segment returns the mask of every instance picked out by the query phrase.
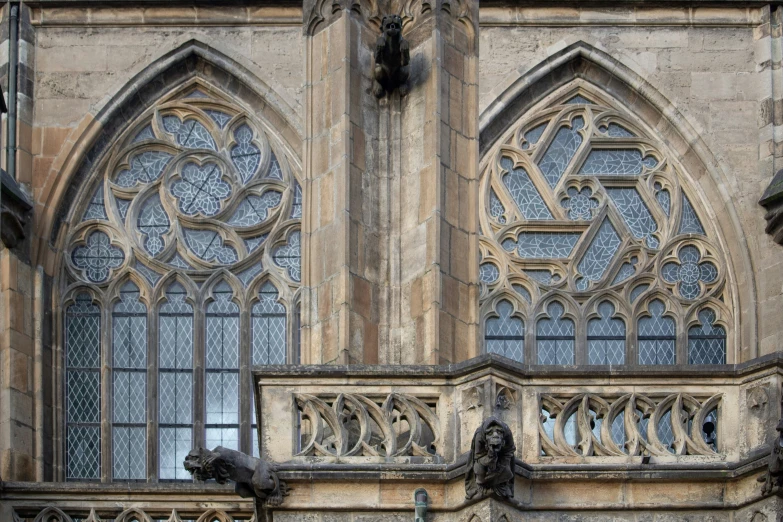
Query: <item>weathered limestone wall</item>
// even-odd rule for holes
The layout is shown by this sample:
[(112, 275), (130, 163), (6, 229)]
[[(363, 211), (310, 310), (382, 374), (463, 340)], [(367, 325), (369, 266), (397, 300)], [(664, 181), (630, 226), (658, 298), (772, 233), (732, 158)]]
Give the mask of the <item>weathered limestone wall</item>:
[[(757, 202), (776, 170), (781, 169), (779, 137), (775, 137), (781, 117), (780, 36), (779, 14), (770, 13), (768, 8), (682, 9), (622, 8), (542, 8), (482, 9), (480, 43), (480, 105), (482, 112), (506, 89), (535, 66), (570, 45), (581, 41), (606, 53), (642, 77), (675, 108), (706, 144), (717, 168), (710, 171), (712, 179), (695, 179), (695, 186), (701, 188), (702, 204), (715, 214), (735, 214), (740, 230), (724, 232), (729, 250), (748, 249), (745, 263), (734, 262), (739, 286), (748, 285), (753, 297), (740, 305), (744, 330), (758, 342), (746, 342), (738, 361), (780, 350), (781, 310), (783, 303), (783, 259), (780, 249), (764, 231), (764, 210)], [(679, 117), (674, 114), (666, 115), (673, 121)]]

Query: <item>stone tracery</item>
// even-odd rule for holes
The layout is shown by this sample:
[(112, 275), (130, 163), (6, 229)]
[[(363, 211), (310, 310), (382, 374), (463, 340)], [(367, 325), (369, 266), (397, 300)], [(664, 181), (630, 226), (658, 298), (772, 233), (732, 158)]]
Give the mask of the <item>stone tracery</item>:
[[(481, 178), (481, 298), (484, 323), (498, 314), (495, 310), (496, 297), (510, 293), (515, 285), (529, 290), (528, 303), (516, 292), (522, 320), (547, 316), (548, 296), (572, 296), (577, 335), (575, 364), (607, 361), (640, 364), (636, 331), (628, 327), (621, 355), (589, 357), (585, 335), (588, 320), (601, 296), (627, 295), (616, 305), (616, 317), (628, 317), (631, 322), (648, 313), (638, 304), (639, 296), (663, 290), (666, 297), (676, 300), (672, 317), (675, 330), (687, 334), (686, 317), (690, 317), (708, 301), (729, 302), (725, 262), (716, 246), (718, 232), (705, 224), (684, 171), (652, 131), (626, 111), (618, 102), (579, 79), (549, 96), (517, 124), (485, 156)], [(541, 364), (563, 364), (558, 357), (542, 357), (541, 342), (534, 336), (527, 336), (525, 353)], [(731, 314), (724, 310), (718, 327), (726, 350), (730, 349), (725, 340)], [(692, 359), (709, 363), (724, 363), (729, 356), (724, 352), (720, 357), (712, 350), (713, 357)], [(688, 353), (683, 341), (678, 341), (677, 353)], [(688, 357), (678, 354), (676, 362), (687, 363)]]
[[(68, 376), (65, 453), (68, 479), (95, 480), (107, 475), (114, 480), (146, 480), (145, 450), (155, 438), (160, 449), (157, 469), (160, 479), (181, 481), (180, 462), (194, 440), (193, 427), (203, 418), (207, 438), (239, 449), (239, 422), (250, 414), (240, 409), (238, 378), (253, 364), (286, 363), (292, 337), (286, 315), (294, 313), (300, 281), (300, 248), (301, 188), (296, 176), (297, 163), (269, 126), (214, 89), (195, 80), (145, 111), (116, 141), (115, 150), (94, 169), (95, 176), (71, 211), (73, 225), (65, 240), (63, 299), (67, 335), (65, 364)], [(119, 389), (136, 395), (140, 405), (154, 380), (160, 391), (160, 416), (150, 425), (144, 410), (130, 420), (118, 417), (117, 403), (109, 422), (119, 423), (110, 442), (94, 426), (78, 424), (85, 415), (95, 424), (109, 407), (109, 398), (101, 396), (100, 375), (91, 368), (100, 365), (78, 355), (88, 348), (101, 358), (101, 332), (109, 327), (113, 333), (109, 357), (115, 357), (111, 377), (115, 404)], [(156, 339), (158, 373), (147, 378), (140, 367), (117, 364), (116, 352), (131, 342), (150, 344)], [(241, 310), (251, 310), (260, 297), (273, 300), (275, 316), (252, 333), (267, 339), (263, 347), (239, 335)], [(215, 350), (214, 338), (234, 333), (236, 346), (244, 355), (216, 366), (209, 358)], [(138, 319), (126, 305), (126, 295), (135, 295)], [(150, 325), (133, 333), (130, 321), (146, 321), (149, 313)], [(111, 310), (112, 323), (102, 326), (101, 308)], [(126, 374), (133, 376), (136, 387), (116, 380)], [(109, 471), (100, 462), (107, 451), (112, 455)], [(78, 397), (76, 386), (87, 378), (90, 383)], [(193, 389), (200, 379), (206, 383), (206, 392)], [(193, 410), (199, 400), (205, 400), (204, 411)], [(90, 328), (80, 331), (77, 326), (87, 321)], [(214, 384), (215, 376), (231, 383)], [(273, 357), (260, 352), (274, 349)], [(194, 359), (205, 356), (206, 365)]]

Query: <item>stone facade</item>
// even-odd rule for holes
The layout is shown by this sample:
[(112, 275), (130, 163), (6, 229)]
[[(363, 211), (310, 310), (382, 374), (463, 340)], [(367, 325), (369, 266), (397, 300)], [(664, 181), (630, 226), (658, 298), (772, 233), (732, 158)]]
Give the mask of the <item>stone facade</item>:
[[(202, 324), (221, 277), (236, 293), (239, 346), (254, 346), (255, 300), (269, 281), (280, 291), (286, 366), (256, 367), (248, 349), (238, 361), (237, 448), (273, 462), (292, 491), (272, 514), (277, 521), (406, 520), (413, 518), (413, 491), (424, 486), (430, 497), (428, 520), (478, 522), (529, 520), (782, 520), (781, 492), (764, 492), (759, 482), (781, 417), (783, 268), (775, 174), (783, 171), (783, 7), (757, 1), (547, 1), (532, 2), (315, 0), (266, 2), (36, 0), (5, 4), (0, 11), (0, 79), (8, 106), (15, 102), (15, 143), (9, 143), (7, 114), (2, 129), (3, 201), (15, 220), (5, 222), (0, 265), (0, 520), (25, 520), (70, 520), (248, 520), (255, 506), (227, 486), (166, 481), (158, 474), (158, 305), (166, 300), (165, 285), (177, 281), (186, 287), (195, 323)], [(570, 88), (610, 99), (678, 168), (680, 182), (710, 230), (723, 280), (709, 298), (725, 329), (726, 365), (653, 367), (628, 364), (612, 367), (587, 365), (585, 326), (578, 326), (574, 365), (547, 366), (518, 362), (485, 353), (484, 328), (495, 307), (480, 276), (489, 192), (481, 182), (521, 121)], [(138, 268), (142, 247), (117, 231), (126, 218), (107, 195), (133, 197), (135, 187), (107, 187), (105, 204), (115, 224), (79, 224), (108, 165), (120, 165), (119, 150), (136, 147), (131, 131), (151, 114), (162, 114), (199, 89), (203, 107), (231, 109), (231, 123), (202, 121), (225, 145), (227, 171), (239, 138), (226, 133), (245, 118), (269, 138), (259, 155), (276, 154), (286, 214), (255, 226), (271, 239), (249, 284), (241, 277), (252, 255), (250, 227), (227, 228), (206, 214), (180, 218), (189, 227), (215, 226), (245, 264), (209, 269), (206, 259), (148, 280)], [(142, 426), (149, 435), (142, 479), (111, 481), (112, 307), (125, 280), (135, 282), (148, 317), (147, 395)], [(95, 370), (99, 375), (101, 470), (94, 484), (68, 480), (66, 310), (80, 290), (102, 304), (103, 340)], [(464, 477), (472, 433), (491, 414), (509, 424), (516, 442), (515, 497), (465, 500)], [(410, 92), (378, 101), (372, 92), (373, 53), (383, 14), (400, 14), (411, 52)], [(110, 243), (126, 252), (115, 279), (85, 284), (74, 271), (72, 243), (96, 227), (117, 232)], [(293, 280), (278, 257), (293, 231), (301, 232), (301, 276)], [(680, 363), (685, 357), (692, 317), (682, 312), (675, 338)], [(191, 422), (194, 446), (207, 444), (208, 421), (198, 413)], [(205, 364), (193, 367), (198, 409), (205, 410)], [(594, 303), (572, 291), (571, 318)], [(704, 422), (717, 423), (717, 443), (703, 438)], [(193, 351), (203, 360), (208, 339), (198, 332)], [(16, 70), (15, 100), (8, 99), (10, 69)], [(535, 343), (531, 306), (525, 343)], [(150, 136), (162, 142), (163, 123), (155, 124)], [(135, 203), (127, 224), (140, 215)], [(233, 199), (220, 212), (239, 208)], [(613, 299), (632, 301), (618, 290)]]

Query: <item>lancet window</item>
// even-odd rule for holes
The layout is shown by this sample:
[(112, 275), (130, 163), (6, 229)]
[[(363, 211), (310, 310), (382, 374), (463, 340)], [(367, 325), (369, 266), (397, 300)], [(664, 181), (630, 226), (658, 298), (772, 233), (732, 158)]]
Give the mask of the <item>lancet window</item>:
[(729, 326), (733, 324), (728, 302), (732, 300), (720, 238), (697, 186), (658, 134), (619, 101), (583, 80), (575, 80), (549, 95), (511, 127), (486, 153), (481, 163), (480, 276), (485, 352), (500, 353), (496, 331), (504, 312), (502, 296), (517, 294), (521, 304), (513, 313), (517, 321), (535, 326), (535, 335), (524, 338), (524, 356), (511, 358), (549, 365), (580, 364), (603, 365), (642, 364), (722, 364), (732, 359)]
[[(298, 178), (298, 161), (272, 125), (227, 95), (199, 80), (187, 84), (154, 104), (120, 133), (111, 149), (97, 164), (70, 211), (70, 227), (65, 235), (61, 294), (63, 306), (65, 441), (61, 450), (66, 480), (144, 481), (153, 476), (160, 480), (190, 480), (181, 464), (192, 446), (225, 446), (251, 453), (256, 445), (252, 404), (240, 382), (251, 382), (251, 365), (298, 363), (297, 318), (301, 255), (300, 242), (302, 191)], [(150, 411), (148, 397), (154, 397), (155, 411)]]

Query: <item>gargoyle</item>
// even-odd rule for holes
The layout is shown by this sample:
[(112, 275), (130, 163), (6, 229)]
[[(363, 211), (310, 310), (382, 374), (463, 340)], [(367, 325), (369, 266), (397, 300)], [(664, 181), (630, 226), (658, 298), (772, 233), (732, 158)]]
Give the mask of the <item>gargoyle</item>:
[(514, 498), (514, 464), (515, 446), (512, 433), (507, 425), (496, 417), (490, 417), (484, 421), (474, 434), (469, 457), (469, 468), (465, 481), (466, 495), (468, 499), (493, 493), (503, 498)]
[(402, 18), (397, 15), (387, 15), (382, 18), (382, 35), (378, 37), (374, 54), (375, 64), (373, 72), (373, 93), (378, 99), (387, 94), (391, 94), (395, 89), (399, 89), (400, 96), (404, 96), (408, 93), (407, 83), (409, 76), (409, 66), (410, 58), (409, 43), (401, 36), (402, 26)]
[[(757, 479), (761, 482), (764, 482), (763, 491), (765, 494), (771, 492), (776, 488), (783, 487), (783, 415), (776, 426), (778, 435), (773, 445), (769, 458), (767, 473)], [(783, 397), (780, 404), (783, 411)]]
[(274, 466), (265, 461), (237, 451), (218, 446), (212, 451), (202, 448), (192, 449), (184, 461), (184, 468), (192, 475), (195, 480), (204, 481), (214, 478), (218, 483), (223, 484), (228, 480), (235, 482), (235, 490), (237, 494), (244, 498), (254, 497), (271, 506), (277, 506), (281, 504), (284, 496), (288, 496), (288, 489), (285, 483), (279, 480)]

